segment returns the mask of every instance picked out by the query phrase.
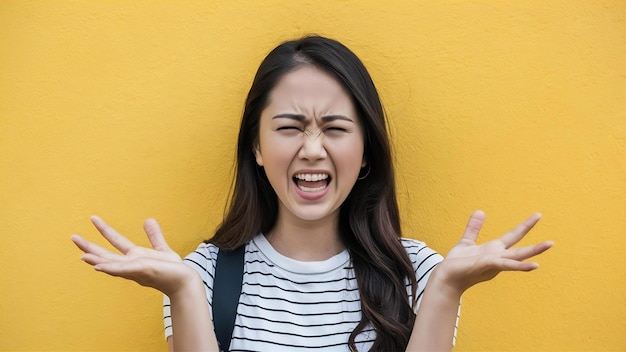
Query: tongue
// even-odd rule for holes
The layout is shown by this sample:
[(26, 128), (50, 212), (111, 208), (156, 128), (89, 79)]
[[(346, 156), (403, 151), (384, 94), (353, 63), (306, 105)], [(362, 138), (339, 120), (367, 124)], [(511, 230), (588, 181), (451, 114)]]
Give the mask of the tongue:
[(297, 185), (301, 187), (314, 188), (322, 187), (327, 185), (327, 180), (313, 181), (306, 181), (297, 179)]

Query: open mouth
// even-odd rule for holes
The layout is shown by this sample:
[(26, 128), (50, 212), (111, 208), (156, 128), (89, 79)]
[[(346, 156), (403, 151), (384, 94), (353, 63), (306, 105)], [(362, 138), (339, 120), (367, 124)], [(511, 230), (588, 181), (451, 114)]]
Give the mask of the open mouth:
[(332, 178), (327, 174), (297, 174), (293, 176), (293, 180), (296, 185), (300, 190), (304, 192), (311, 193), (322, 191), (326, 189)]

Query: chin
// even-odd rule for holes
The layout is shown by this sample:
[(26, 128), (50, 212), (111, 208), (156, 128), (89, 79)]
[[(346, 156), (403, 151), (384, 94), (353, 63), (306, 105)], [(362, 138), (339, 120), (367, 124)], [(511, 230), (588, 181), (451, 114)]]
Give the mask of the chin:
[(326, 213), (322, 214), (307, 212), (309, 213), (298, 213), (294, 214), (298, 219), (306, 221), (318, 221), (323, 219), (330, 215)]
[(299, 219), (306, 221), (317, 221), (325, 219), (334, 216), (338, 216), (338, 209), (329, 209), (324, 207), (324, 209), (320, 209), (317, 207), (306, 207), (303, 209), (299, 209), (291, 212), (293, 215)]

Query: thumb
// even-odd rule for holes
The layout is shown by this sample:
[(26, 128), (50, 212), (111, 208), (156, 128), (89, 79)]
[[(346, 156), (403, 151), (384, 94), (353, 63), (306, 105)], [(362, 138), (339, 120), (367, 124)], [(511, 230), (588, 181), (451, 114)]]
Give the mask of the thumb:
[(472, 214), (469, 219), (465, 230), (460, 242), (464, 244), (471, 245), (475, 244), (479, 233), (485, 220), (486, 216), (484, 212), (480, 210), (475, 210)]
[(170, 250), (170, 248), (165, 240), (161, 230), (160, 226), (156, 220), (151, 218), (145, 221), (143, 226), (149, 240), (152, 246), (155, 250), (160, 251)]

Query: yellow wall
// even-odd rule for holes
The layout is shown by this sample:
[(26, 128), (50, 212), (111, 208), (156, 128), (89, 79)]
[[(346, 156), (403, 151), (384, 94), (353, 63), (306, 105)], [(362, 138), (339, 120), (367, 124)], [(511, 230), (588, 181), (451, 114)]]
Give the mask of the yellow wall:
[(68, 239), (73, 232), (99, 240), (87, 217), (98, 213), (138, 243), (147, 244), (141, 229), (142, 220), (152, 215), (161, 221), (173, 248), (184, 255), (210, 234), (220, 220), (230, 181), (236, 133), (245, 95), (259, 61), (277, 42), (312, 32), (335, 37), (357, 52), (372, 72), (390, 116), (397, 162), (404, 231), (444, 253), (459, 239), (470, 211), (481, 207), (489, 215), (482, 239), (495, 238), (534, 211), (542, 211), (545, 217), (526, 243), (552, 238), (557, 246), (540, 259), (541, 269), (531, 274), (505, 274), (470, 291), (465, 297), (456, 351), (537, 350), (626, 350), (625, 266), (626, 220), (626, 3), (622, 1), (396, 1), (384, 6), (378, 1), (259, 1), (254, 6), (248, 1), (1, 1), (0, 10), (0, 350), (163, 350), (160, 293), (96, 273), (78, 260), (79, 252)]

